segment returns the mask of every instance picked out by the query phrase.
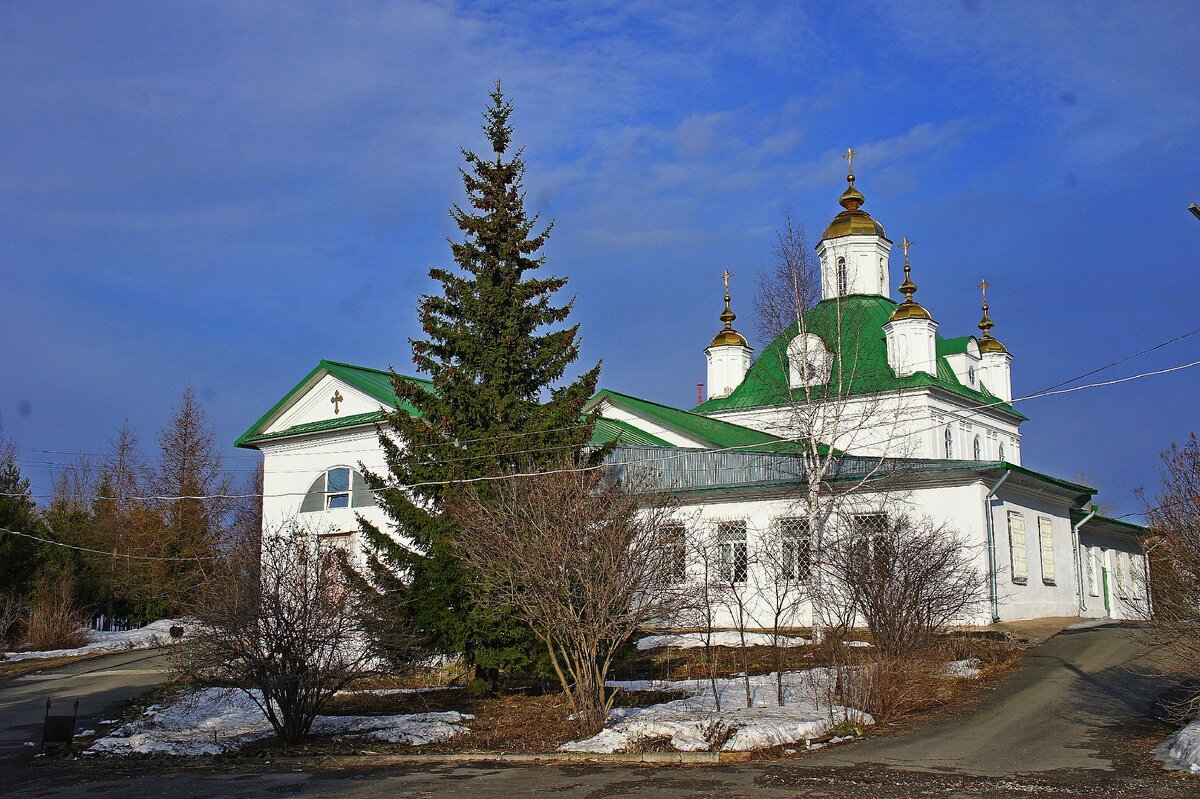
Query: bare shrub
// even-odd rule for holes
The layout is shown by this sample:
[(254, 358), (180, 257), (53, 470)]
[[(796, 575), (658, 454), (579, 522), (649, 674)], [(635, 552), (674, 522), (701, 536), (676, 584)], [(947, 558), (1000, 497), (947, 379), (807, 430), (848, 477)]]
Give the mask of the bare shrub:
[[(200, 624), (189, 643), (173, 650), (172, 671), (192, 684), (234, 686), (246, 692), (265, 714), (280, 741), (292, 744), (305, 738), (315, 718), (339, 690), (371, 672), (376, 662), (377, 642), (366, 635), (365, 624), (352, 592), (343, 587), (343, 553), (322, 550), (313, 535), (294, 527), (263, 536), (262, 543), (252, 540), (239, 540), (227, 556), (216, 563), (209, 581), (202, 586), (191, 612)], [(389, 644), (395, 653), (402, 633), (393, 623)], [(376, 619), (374, 629), (385, 629)]]
[(880, 514), (871, 516), (877, 523), (868, 527), (857, 526), (843, 532), (826, 550), (826, 566), (832, 578), (853, 601), (853, 607), (870, 632), (878, 651), (886, 656), (900, 659), (928, 649), (938, 635), (955, 621), (967, 617), (979, 600), (981, 581), (968, 548), (953, 531), (928, 519), (916, 520), (906, 514), (887, 517)]
[(74, 579), (69, 575), (54, 574), (43, 577), (35, 590), (35, 596), (25, 620), (24, 631), (27, 647), (38, 651), (79, 648), (88, 642), (86, 627), (88, 616), (75, 600), (74, 591)]
[(619, 480), (607, 470), (576, 470), (570, 462), (558, 465), (556, 472), (526, 479), (504, 480), (481, 489), (473, 483), (448, 505), (456, 524), (456, 549), (475, 575), (473, 585), (478, 601), (494, 608), (511, 608), (546, 645), (552, 665), (581, 729), (599, 729), (612, 706), (616, 693), (607, 689), (604, 682), (617, 651), (639, 628), (652, 627), (673, 616), (686, 598), (678, 579), (678, 531), (671, 523), (675, 504), (665, 492), (649, 490), (650, 481), (626, 474)]
[[(1146, 516), (1157, 537), (1146, 541), (1151, 613), (1140, 633), (1149, 644), (1160, 666), (1183, 676), (1188, 684), (1200, 686), (1200, 442), (1194, 433), (1183, 445), (1174, 444), (1161, 455), (1164, 465), (1161, 490), (1150, 500), (1143, 499), (1147, 507)], [(1200, 689), (1189, 694), (1177, 708), (1179, 717), (1190, 719), (1200, 715)], [(1143, 582), (1147, 579), (1143, 569), (1136, 579)]]

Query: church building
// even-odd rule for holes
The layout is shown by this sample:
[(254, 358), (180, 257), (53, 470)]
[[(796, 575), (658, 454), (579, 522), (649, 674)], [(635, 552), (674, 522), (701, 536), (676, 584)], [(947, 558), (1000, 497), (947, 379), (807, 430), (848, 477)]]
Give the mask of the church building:
[[(647, 467), (679, 496), (680, 541), (713, 541), (720, 580), (745, 587), (751, 620), (761, 617), (752, 598), (765, 579), (756, 550), (787, 543), (793, 580), (810, 580), (815, 546), (804, 498), (812, 477), (831, 501), (824, 524), (859, 529), (899, 512), (952, 530), (968, 547), (984, 580), (973, 624), (1054, 616), (1127, 617), (1146, 612), (1144, 528), (1095, 513), (1092, 488), (1023, 467), (1022, 413), (1012, 390), (1014, 357), (993, 333), (984, 280), (980, 335), (942, 336), (934, 314), (917, 301), (907, 237), (902, 238), (903, 275), (897, 303), (891, 293), (891, 239), (867, 211), (855, 181), (851, 150), (849, 176), (836, 213), (816, 246), (820, 274), (812, 288), (820, 301), (802, 311), (756, 354), (747, 339), (734, 328), (728, 271), (721, 326), (703, 352), (708, 367), (702, 403), (691, 409), (677, 408), (610, 389), (600, 389), (585, 408), (596, 420), (595, 443), (616, 442), (610, 461), (625, 468)], [(264, 524), (268, 529), (295, 518), (328, 545), (359, 558), (358, 515), (390, 529), (358, 469), (386, 471), (375, 425), (396, 402), (387, 371), (324, 359), (237, 440), (237, 446), (260, 450), (264, 459)], [(680, 579), (699, 579), (691, 548), (680, 544)], [(811, 606), (793, 609), (788, 626), (811, 625)], [(732, 625), (725, 609), (713, 613), (714, 626)], [(428, 380), (404, 378), (428, 388)]]

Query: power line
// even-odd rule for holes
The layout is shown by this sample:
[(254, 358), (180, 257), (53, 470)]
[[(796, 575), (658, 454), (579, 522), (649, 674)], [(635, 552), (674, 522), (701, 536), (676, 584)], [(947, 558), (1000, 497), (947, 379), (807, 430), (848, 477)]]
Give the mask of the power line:
[[(103, 551), (69, 544), (23, 532), (0, 527), (0, 533), (5, 533), (68, 549), (110, 557), (119, 557), (132, 560), (170, 562), (193, 562), (199, 560), (216, 560), (209, 556), (179, 557), (165, 557), (145, 556)], [(4, 496), (12, 496), (10, 493)]]
[[(686, 457), (690, 453), (685, 451), (654, 458), (632, 461), (608, 462), (587, 466), (540, 471), (490, 475), (452, 480), (425, 481), (399, 485), (385, 486), (389, 490), (410, 490), (416, 488), (467, 484), (536, 477), (626, 466), (639, 466)], [(1037, 392), (1008, 401), (999, 400), (970, 409), (967, 413), (976, 413), (998, 406), (1115, 385), (1155, 376), (1159, 376), (1200, 366), (1200, 360), (1119, 378), (1084, 385)], [(135, 496), (123, 498), (129, 500), (154, 501), (171, 501), (221, 499), (276, 498), (290, 496), (304, 496), (309, 492), (282, 492), (269, 494), (264, 493), (228, 494), (181, 496)], [(775, 441), (741, 445), (705, 450), (710, 453), (758, 449), (783, 443), (794, 443), (807, 439), (806, 435), (781, 438)], [(0, 496), (31, 496), (13, 493)], [(931, 430), (941, 426), (937, 424), (926, 429)], [(115, 498), (98, 497), (103, 500)]]

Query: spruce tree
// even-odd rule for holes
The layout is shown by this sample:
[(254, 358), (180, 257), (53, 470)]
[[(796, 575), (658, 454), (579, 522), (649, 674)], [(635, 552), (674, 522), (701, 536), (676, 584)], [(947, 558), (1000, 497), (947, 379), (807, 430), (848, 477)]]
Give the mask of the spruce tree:
[(542, 275), (543, 249), (552, 225), (539, 229), (538, 217), (526, 214), (523, 184), (525, 165), (520, 148), (512, 153), (511, 107), (497, 83), (482, 125), (493, 154), (487, 157), (462, 149), (467, 168), (460, 168), (468, 202), (450, 209), (463, 240), (450, 242), (456, 269), (434, 268), (428, 274), (440, 284), (440, 293), (420, 296), (418, 311), (425, 338), (411, 340), (414, 364), (432, 380), (432, 390), (393, 374), (397, 406), (379, 433), (389, 475), (368, 475), (398, 535), (412, 542), (411, 550), (367, 522), (362, 523), (376, 601), (403, 615), (435, 651), (459, 655), (492, 685), (500, 671), (527, 672), (544, 657), (537, 639), (508, 613), (486, 612), (471, 601), (470, 577), (454, 550), (452, 523), (441, 511), (456, 490), (452, 481), (539, 467), (579, 452), (591, 437), (591, 424), (580, 421), (583, 406), (596, 389), (599, 363), (571, 383), (558, 385), (579, 353), (578, 325), (564, 327), (574, 301), (555, 305), (555, 294), (567, 284), (565, 278)]
[[(29, 479), (22, 475), (16, 461), (17, 449), (15, 444), (4, 438), (2, 424), (0, 424), (0, 529), (41, 537), (45, 536), (31, 494)], [(36, 540), (9, 532), (0, 532), (0, 595), (26, 595), (33, 586), (35, 577), (46, 559), (43, 545)]]

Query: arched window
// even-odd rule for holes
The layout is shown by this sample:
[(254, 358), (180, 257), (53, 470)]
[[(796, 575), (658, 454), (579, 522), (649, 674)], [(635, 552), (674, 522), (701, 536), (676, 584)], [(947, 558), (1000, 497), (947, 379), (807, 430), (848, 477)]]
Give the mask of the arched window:
[(951, 427), (947, 426), (944, 432), (944, 441), (945, 459), (953, 459), (953, 435)]
[(374, 495), (367, 486), (365, 480), (357, 470), (342, 465), (327, 470), (317, 477), (310, 486), (305, 496), (300, 509), (302, 513), (345, 508), (370, 507), (376, 504)]
[(838, 296), (844, 296), (848, 294), (848, 280), (845, 257), (838, 257), (836, 263), (836, 272), (838, 291)]
[(1005, 449), (1002, 441), (999, 445), (998, 454), (998, 458), (1001, 462), (1005, 460)]
[(973, 447), (973, 456), (976, 461), (982, 460), (982, 453), (980, 437), (977, 434), (974, 438)]
[(879, 262), (879, 271), (878, 275), (879, 293), (886, 296), (889, 288), (886, 284), (885, 271), (885, 261), (882, 257)]

